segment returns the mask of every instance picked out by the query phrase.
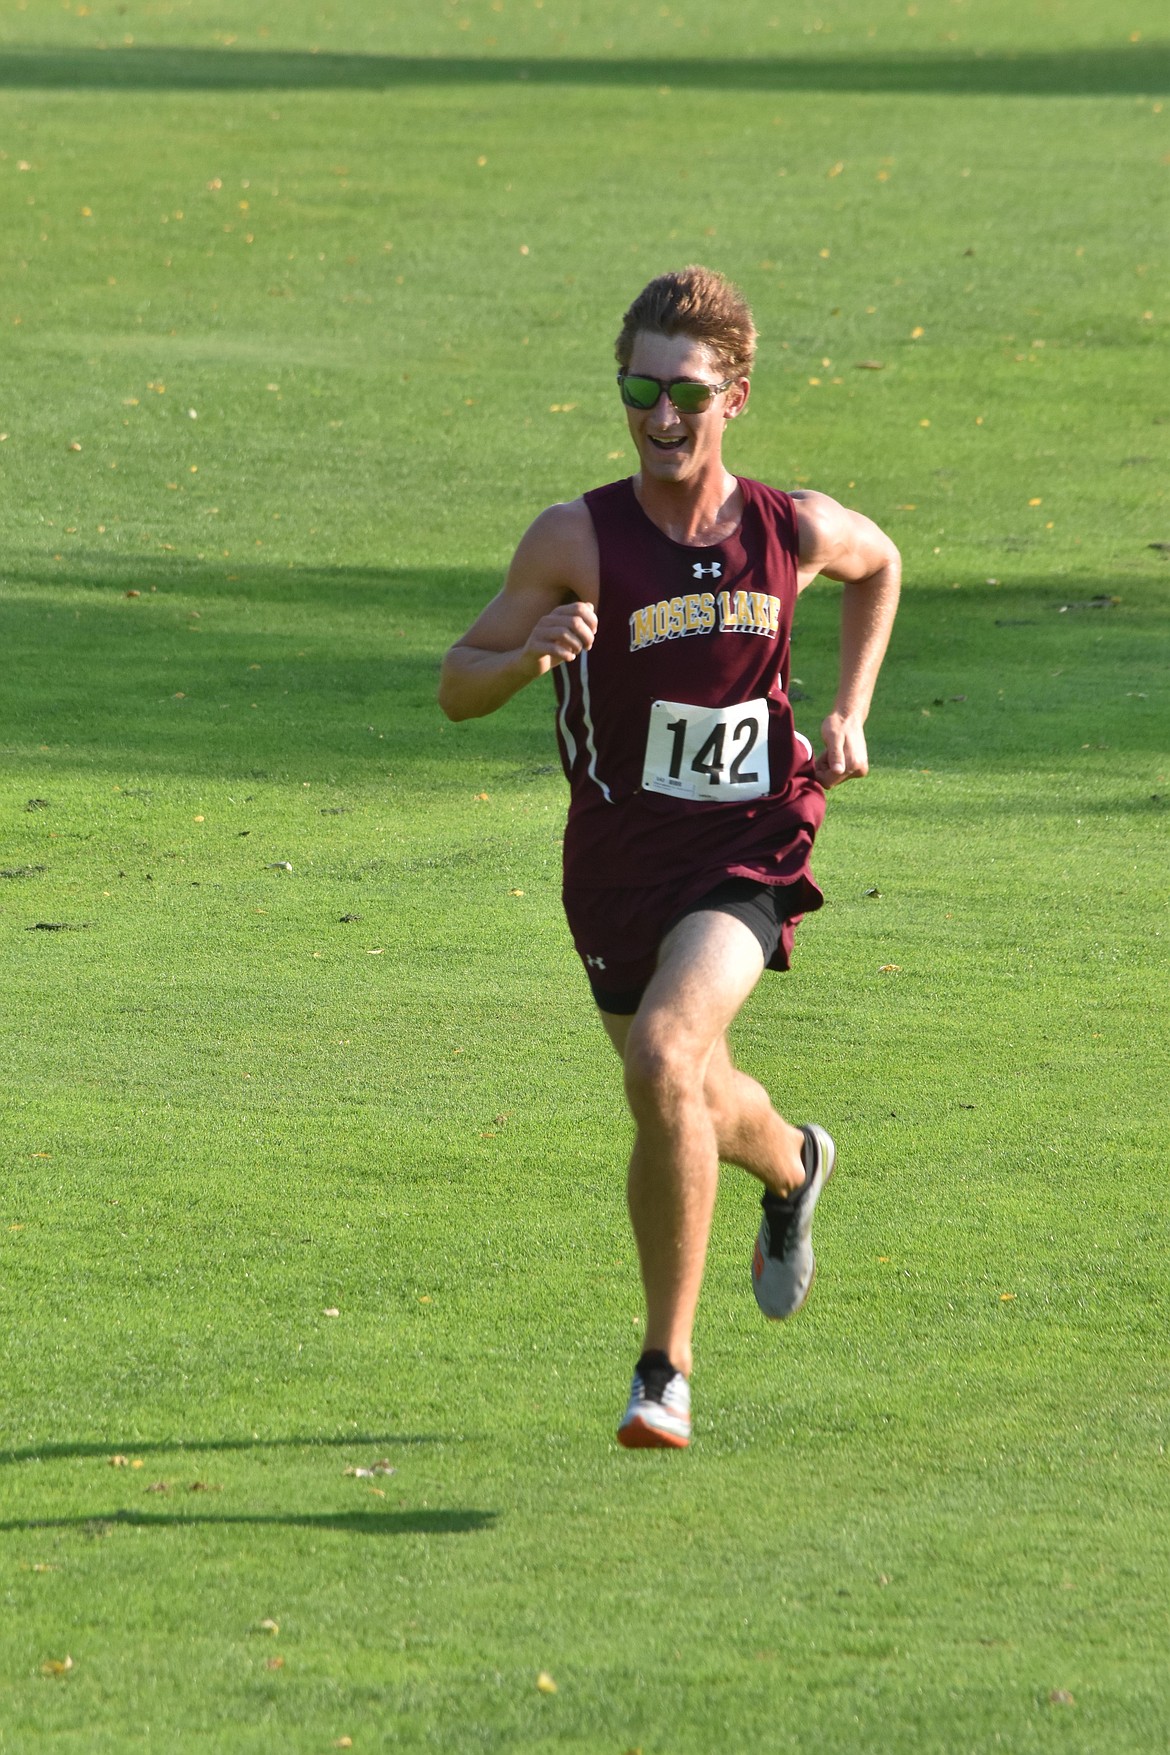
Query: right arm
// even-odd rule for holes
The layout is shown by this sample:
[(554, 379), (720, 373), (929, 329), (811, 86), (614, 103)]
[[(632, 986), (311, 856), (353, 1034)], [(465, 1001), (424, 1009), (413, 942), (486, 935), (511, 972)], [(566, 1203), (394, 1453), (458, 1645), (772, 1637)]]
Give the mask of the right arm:
[(442, 711), (453, 721), (491, 714), (536, 677), (590, 649), (595, 634), (599, 567), (596, 540), (588, 510), (581, 500), (549, 508), (537, 518), (521, 540), (501, 590), (462, 637), (446, 652), (441, 669), (438, 698)]

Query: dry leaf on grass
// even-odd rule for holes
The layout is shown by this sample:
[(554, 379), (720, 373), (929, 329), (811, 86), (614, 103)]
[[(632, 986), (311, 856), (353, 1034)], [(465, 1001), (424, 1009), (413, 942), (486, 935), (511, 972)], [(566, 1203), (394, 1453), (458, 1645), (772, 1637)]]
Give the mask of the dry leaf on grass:
[(273, 1636), (278, 1635), (280, 1630), (280, 1624), (272, 1618), (263, 1618), (258, 1625), (258, 1630)]
[(558, 1691), (556, 1682), (548, 1672), (541, 1670), (536, 1679), (536, 1686), (539, 1691), (548, 1694), (554, 1694)]
[(67, 1655), (62, 1659), (50, 1659), (41, 1664), (41, 1673), (48, 1677), (63, 1677), (74, 1667), (72, 1657)]
[(273, 1671), (283, 1669), (285, 1661), (282, 1656), (275, 1656), (268, 1659), (265, 1664), (266, 1669)]

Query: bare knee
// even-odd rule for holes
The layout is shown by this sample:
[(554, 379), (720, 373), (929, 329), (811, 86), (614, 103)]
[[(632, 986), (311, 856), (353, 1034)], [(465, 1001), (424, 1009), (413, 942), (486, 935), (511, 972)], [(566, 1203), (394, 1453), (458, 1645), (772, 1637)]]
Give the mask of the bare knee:
[(630, 1106), (636, 1119), (653, 1117), (666, 1118), (703, 1100), (703, 1079), (696, 1066), (696, 1056), (686, 1042), (673, 1038), (663, 1029), (634, 1025), (627, 1039), (624, 1059), (625, 1087)]

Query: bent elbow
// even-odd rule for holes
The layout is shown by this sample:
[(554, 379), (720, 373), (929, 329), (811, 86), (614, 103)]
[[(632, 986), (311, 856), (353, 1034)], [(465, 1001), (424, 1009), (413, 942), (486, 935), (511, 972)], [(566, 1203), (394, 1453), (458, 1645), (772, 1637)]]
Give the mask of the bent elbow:
[(459, 700), (457, 691), (452, 690), (447, 678), (441, 678), (439, 684), (436, 697), (439, 708), (449, 721), (457, 723), (469, 717), (465, 704)]

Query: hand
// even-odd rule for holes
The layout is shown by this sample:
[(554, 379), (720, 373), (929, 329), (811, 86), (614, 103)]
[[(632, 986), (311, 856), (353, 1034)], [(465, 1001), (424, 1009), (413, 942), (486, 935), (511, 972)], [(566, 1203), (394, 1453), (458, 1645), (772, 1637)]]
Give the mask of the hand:
[(542, 675), (558, 664), (571, 661), (592, 646), (597, 630), (597, 611), (591, 603), (577, 602), (559, 606), (538, 621), (523, 649), (524, 658), (537, 661), (533, 675)]
[(814, 765), (816, 778), (826, 790), (851, 778), (866, 776), (868, 772), (868, 755), (862, 722), (857, 716), (833, 713), (825, 719), (821, 728), (825, 749), (816, 759)]

